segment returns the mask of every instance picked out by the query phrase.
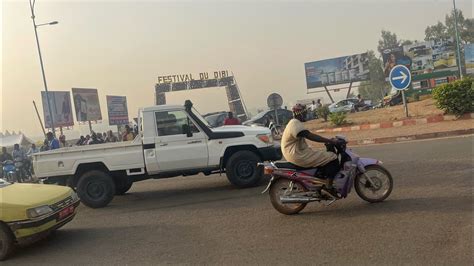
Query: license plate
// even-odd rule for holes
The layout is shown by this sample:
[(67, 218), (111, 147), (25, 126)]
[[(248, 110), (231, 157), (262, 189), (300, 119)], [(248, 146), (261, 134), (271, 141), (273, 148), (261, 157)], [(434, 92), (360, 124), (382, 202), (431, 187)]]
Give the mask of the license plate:
[(74, 206), (70, 206), (64, 209), (59, 212), (59, 220), (61, 220), (66, 217), (73, 213), (74, 211)]

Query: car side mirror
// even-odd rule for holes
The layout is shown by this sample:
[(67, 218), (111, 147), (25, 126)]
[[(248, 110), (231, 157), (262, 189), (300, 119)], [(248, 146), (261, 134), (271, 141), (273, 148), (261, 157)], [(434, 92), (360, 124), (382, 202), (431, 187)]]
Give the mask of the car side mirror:
[(193, 134), (189, 125), (186, 124), (182, 126), (183, 134), (186, 134), (187, 137), (192, 137), (193, 135)]

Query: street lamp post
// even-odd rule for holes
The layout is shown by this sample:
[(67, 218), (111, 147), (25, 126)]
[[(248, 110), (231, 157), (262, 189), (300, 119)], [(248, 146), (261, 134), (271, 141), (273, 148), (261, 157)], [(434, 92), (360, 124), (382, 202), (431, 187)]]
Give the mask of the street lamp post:
[(455, 0), (453, 0), (454, 12), (454, 20), (455, 26), (454, 24), (455, 32), (456, 44), (457, 52), (457, 56), (458, 66), (459, 76), (461, 80), (463, 78), (461, 62), (461, 56), (459, 42), (458, 24), (457, 21), (457, 11), (456, 7)]
[(47, 84), (42, 57), (38, 36), (37, 29), (39, 26), (50, 25), (54, 25), (59, 23), (56, 21), (41, 24), (37, 25), (35, 22), (35, 17), (34, 10), (35, 0), (29, 0), (31, 12), (31, 16), (33, 23), (36, 40), (38, 52), (39, 53), (40, 65), (41, 67), (44, 86), (45, 91), (48, 110), (50, 117), (52, 133), (55, 137), (55, 131), (53, 114), (52, 111), (50, 101)]

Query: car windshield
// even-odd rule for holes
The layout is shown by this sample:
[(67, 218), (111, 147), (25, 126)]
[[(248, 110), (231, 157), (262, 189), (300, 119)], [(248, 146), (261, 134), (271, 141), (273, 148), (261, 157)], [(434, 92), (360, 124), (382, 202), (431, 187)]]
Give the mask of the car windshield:
[(192, 108), (192, 110), (196, 117), (204, 123), (207, 127), (212, 128), (214, 127), (210, 125), (207, 120), (203, 117), (202, 116), (195, 108)]
[(12, 184), (8, 182), (3, 179), (0, 178), (0, 188), (2, 188), (10, 185)]

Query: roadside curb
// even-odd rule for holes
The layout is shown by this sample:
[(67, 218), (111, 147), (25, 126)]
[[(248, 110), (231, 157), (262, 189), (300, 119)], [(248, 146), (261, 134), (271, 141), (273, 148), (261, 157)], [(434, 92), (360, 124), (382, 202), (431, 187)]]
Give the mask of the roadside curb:
[(463, 120), (474, 119), (474, 113), (467, 113), (460, 117), (457, 117), (453, 115), (440, 115), (430, 116), (423, 118), (418, 118), (408, 119), (396, 121), (390, 121), (371, 124), (365, 124), (345, 127), (333, 128), (328, 128), (315, 130), (316, 133), (346, 132), (363, 130), (382, 129), (389, 128), (406, 126), (415, 125), (419, 125), (431, 123), (436, 123), (446, 121)]
[(443, 137), (456, 136), (474, 134), (474, 127), (469, 129), (455, 130), (453, 131), (437, 132), (421, 134), (417, 134), (404, 136), (389, 137), (370, 139), (365, 139), (359, 140), (349, 141), (349, 145), (355, 145), (359, 146), (360, 145), (377, 144), (392, 143), (409, 141), (416, 140), (430, 139)]

